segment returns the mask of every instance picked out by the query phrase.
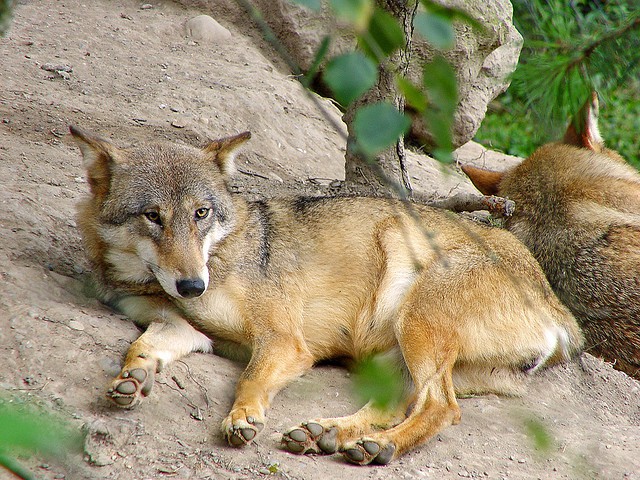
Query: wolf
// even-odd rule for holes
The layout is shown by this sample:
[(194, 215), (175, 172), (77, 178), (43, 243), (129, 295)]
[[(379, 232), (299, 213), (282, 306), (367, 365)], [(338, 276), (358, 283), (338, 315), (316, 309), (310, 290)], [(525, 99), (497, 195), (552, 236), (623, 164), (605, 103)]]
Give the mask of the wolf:
[(505, 196), (515, 201), (517, 209), (506, 225), (532, 252), (544, 270), (557, 296), (573, 313), (583, 330), (588, 352), (614, 363), (614, 367), (640, 380), (640, 174), (616, 151), (606, 148), (598, 129), (598, 97), (594, 92), (568, 127), (562, 141), (546, 144), (517, 166), (504, 172), (495, 172), (468, 166), (462, 168), (483, 194)]
[(456, 394), (495, 392), (505, 394), (522, 393), (523, 379), (542, 367), (568, 360), (580, 351), (583, 338), (574, 318), (555, 296), (538, 265), (528, 250), (507, 231), (481, 226), (428, 207), (390, 199), (347, 197), (296, 197), (251, 201), (229, 191), (236, 149), (251, 137), (247, 132), (213, 141), (203, 148), (164, 143), (146, 143), (125, 149), (75, 127), (70, 127), (83, 156), (91, 194), (79, 205), (77, 223), (105, 299), (147, 330), (129, 347), (121, 372), (112, 382), (106, 394), (116, 405), (130, 409), (150, 393), (157, 370), (192, 351), (211, 351), (213, 338), (249, 349), (251, 358), (238, 381), (233, 406), (220, 427), (230, 446), (249, 445), (264, 426), (266, 410), (277, 391), (321, 361), (348, 357), (357, 361), (377, 355), (389, 360), (406, 389), (395, 407), (382, 409), (372, 400), (351, 416), (310, 420), (284, 431), (283, 447), (294, 453), (341, 454), (353, 464), (388, 463), (461, 419)]

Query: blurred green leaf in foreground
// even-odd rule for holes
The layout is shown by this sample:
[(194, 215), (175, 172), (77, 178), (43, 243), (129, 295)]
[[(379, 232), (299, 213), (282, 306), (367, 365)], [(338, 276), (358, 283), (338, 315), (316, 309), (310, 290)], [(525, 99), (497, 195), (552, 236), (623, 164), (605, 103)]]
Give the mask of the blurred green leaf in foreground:
[(385, 409), (393, 409), (399, 404), (404, 394), (404, 380), (403, 375), (398, 366), (397, 362), (387, 356), (379, 355), (366, 358), (358, 363), (354, 372), (354, 388), (357, 395), (363, 403), (371, 401), (376, 408)]
[(75, 429), (58, 416), (43, 409), (24, 403), (20, 403), (0, 397), (0, 471), (6, 469), (25, 479), (35, 478), (27, 470), (22, 467), (16, 459), (32, 456), (45, 457), (58, 460), (71, 453), (78, 453), (82, 451), (83, 438), (79, 430)]

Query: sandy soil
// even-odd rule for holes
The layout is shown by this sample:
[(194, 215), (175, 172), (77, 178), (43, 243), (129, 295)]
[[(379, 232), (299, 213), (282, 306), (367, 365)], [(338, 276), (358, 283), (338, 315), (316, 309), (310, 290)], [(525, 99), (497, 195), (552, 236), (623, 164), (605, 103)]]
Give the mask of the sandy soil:
[[(255, 444), (239, 451), (223, 445), (218, 427), (231, 404), (235, 381), (243, 365), (213, 355), (193, 354), (162, 372), (151, 396), (135, 411), (113, 409), (104, 397), (105, 388), (138, 330), (129, 322), (82, 293), (88, 273), (74, 219), (74, 204), (87, 191), (79, 153), (66, 134), (69, 124), (76, 124), (125, 145), (151, 136), (202, 145), (205, 139), (251, 129), (254, 137), (239, 159), (240, 171), (233, 188), (253, 197), (295, 191), (318, 193), (342, 177), (343, 132), (335, 131), (315, 106), (320, 102), (335, 121), (341, 114), (326, 100), (312, 101), (280, 67), (251, 26), (239, 27), (238, 12), (222, 9), (212, 14), (233, 33), (230, 42), (202, 46), (183, 37), (182, 23), (201, 12), (162, 2), (143, 9), (140, 2), (46, 0), (20, 3), (9, 35), (0, 42), (0, 391), (2, 401), (34, 401), (66, 415), (75, 427), (89, 429), (84, 455), (73, 455), (67, 462), (35, 458), (22, 460), (41, 478), (91, 479), (224, 478), (361, 479), (465, 478), (550, 479), (640, 479), (640, 384), (586, 353), (577, 363), (547, 371), (533, 379), (528, 396), (521, 398), (480, 397), (461, 399), (462, 424), (447, 429), (427, 444), (386, 467), (361, 468), (345, 464), (340, 457), (299, 457), (279, 450), (280, 431), (307, 418), (346, 414), (358, 408), (346, 370), (322, 366), (292, 384), (276, 397), (265, 429)], [(458, 172), (443, 173), (427, 156), (411, 155), (411, 178), (418, 190), (441, 195), (472, 189)], [(542, 424), (554, 438), (549, 451), (536, 451), (525, 426), (532, 419)], [(470, 144), (458, 153), (467, 160), (492, 164), (512, 161)], [(47, 64), (72, 68), (63, 74), (41, 68)], [(0, 478), (12, 478), (8, 473), (0, 471)]]

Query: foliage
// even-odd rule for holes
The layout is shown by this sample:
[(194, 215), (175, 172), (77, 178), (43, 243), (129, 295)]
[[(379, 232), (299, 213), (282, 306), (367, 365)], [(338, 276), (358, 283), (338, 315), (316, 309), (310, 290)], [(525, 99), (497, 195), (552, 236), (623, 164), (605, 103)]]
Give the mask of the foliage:
[(328, 62), (327, 66), (324, 72), (324, 81), (331, 88), (337, 101), (343, 104), (349, 104), (355, 101), (375, 84), (378, 79), (378, 72), (376, 63), (360, 52), (353, 51), (335, 58)]
[(68, 453), (81, 451), (82, 437), (78, 431), (73, 429), (62, 419), (50, 412), (16, 399), (10, 399), (0, 398), (0, 472), (4, 468), (17, 474), (22, 478), (35, 478), (17, 462), (16, 456), (38, 455), (54, 459), (59, 459)]
[(354, 390), (363, 402), (371, 401), (375, 407), (382, 409), (390, 409), (394, 408), (399, 404), (404, 392), (404, 382), (402, 374), (398, 369), (397, 365), (389, 356), (378, 355), (367, 358), (359, 362), (356, 367), (354, 374)]
[(532, 441), (535, 449), (540, 452), (543, 453), (550, 451), (554, 445), (553, 438), (544, 423), (533, 417), (524, 419), (524, 425), (527, 435)]
[(561, 137), (568, 120), (584, 103), (593, 89), (601, 95), (601, 130), (611, 146), (619, 150), (630, 161), (638, 163), (639, 140), (637, 134), (640, 117), (640, 96), (638, 78), (640, 59), (640, 11), (633, 0), (619, 0), (608, 2), (545, 0), (515, 0), (514, 5), (514, 21), (525, 39), (522, 55), (511, 86), (500, 102), (501, 107), (487, 116), (476, 138), (480, 141), (515, 155), (528, 156), (538, 144)]
[(8, 30), (14, 6), (15, 6), (15, 0), (0, 0), (0, 37), (4, 35)]
[[(358, 49), (327, 59), (329, 37), (325, 39), (316, 52), (314, 65), (302, 79), (302, 83), (308, 86), (322, 63), (326, 63), (322, 79), (338, 102), (345, 109), (358, 100), (377, 83), (379, 68), (393, 69), (393, 56), (407, 44), (403, 26), (390, 12), (382, 8), (373, 0), (328, 0), (328, 5), (338, 25), (356, 35)], [(406, 102), (421, 114), (433, 133), (439, 148), (433, 154), (442, 161), (451, 161), (453, 116), (457, 102), (456, 78), (453, 70), (442, 57), (437, 57), (433, 62), (425, 66), (424, 78), (421, 84), (413, 84), (398, 71), (395, 75), (396, 87), (405, 98)], [(410, 127), (410, 118), (392, 106), (389, 99), (383, 99), (378, 103), (362, 106), (355, 116), (355, 141), (359, 151), (368, 158), (372, 158), (396, 142)], [(455, 40), (453, 22), (463, 20), (477, 27), (477, 22), (460, 9), (443, 7), (429, 0), (420, 0), (420, 8), (414, 19), (414, 29), (437, 49), (442, 51), (453, 47)], [(318, 0), (291, 0), (305, 7), (317, 11), (321, 9), (323, 3)]]

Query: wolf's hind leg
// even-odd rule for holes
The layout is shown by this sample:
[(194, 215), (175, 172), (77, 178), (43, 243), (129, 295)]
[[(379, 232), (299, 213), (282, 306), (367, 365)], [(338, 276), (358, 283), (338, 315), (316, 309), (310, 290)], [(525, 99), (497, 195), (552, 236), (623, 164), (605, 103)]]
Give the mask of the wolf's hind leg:
[(202, 333), (196, 330), (169, 305), (165, 305), (144, 297), (131, 297), (119, 305), (130, 317), (139, 323), (148, 324), (147, 330), (129, 347), (121, 372), (112, 382), (107, 392), (107, 397), (117, 405), (124, 408), (132, 408), (150, 393), (153, 385), (155, 373), (169, 363), (193, 351), (211, 351), (211, 340)]
[(446, 313), (437, 307), (438, 303), (433, 302), (434, 308), (426, 310), (422, 302), (426, 296), (424, 288), (419, 298), (414, 292), (413, 299), (409, 298), (400, 313), (396, 330), (396, 336), (407, 368), (413, 384), (413, 389), (407, 404), (411, 406), (407, 415), (401, 422), (392, 428), (367, 434), (356, 441), (348, 442), (340, 448), (346, 460), (352, 463), (363, 465), (372, 463), (385, 464), (435, 435), (444, 428), (460, 421), (460, 409), (456, 400), (452, 377), (452, 371), (457, 359), (459, 348), (457, 333)]

